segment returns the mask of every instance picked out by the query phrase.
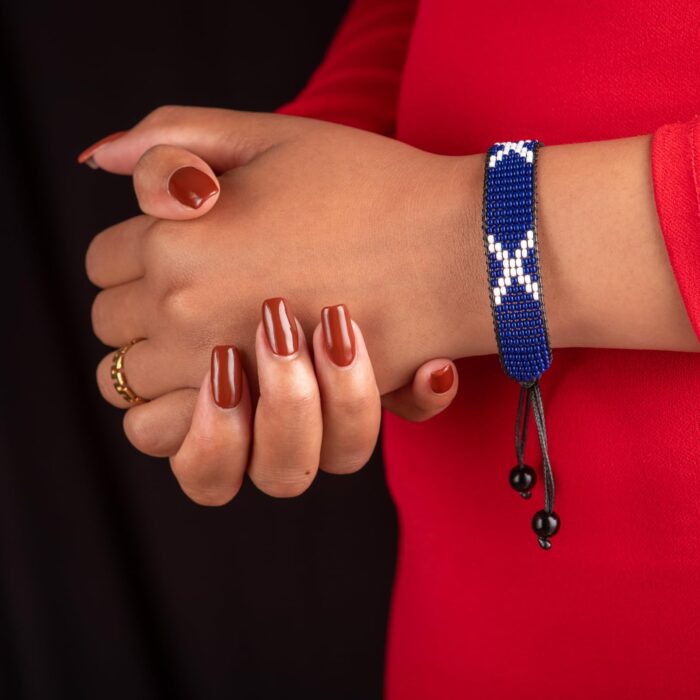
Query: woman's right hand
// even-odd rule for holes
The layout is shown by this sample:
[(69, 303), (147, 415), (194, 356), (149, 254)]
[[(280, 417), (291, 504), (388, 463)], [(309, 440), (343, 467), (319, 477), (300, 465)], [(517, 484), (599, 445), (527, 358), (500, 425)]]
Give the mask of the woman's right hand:
[[(199, 390), (191, 426), (181, 446), (169, 461), (183, 491), (194, 501), (203, 505), (222, 505), (237, 494), (246, 472), (261, 491), (276, 497), (296, 496), (308, 488), (319, 469), (338, 474), (355, 472), (367, 462), (375, 446), (380, 424), (380, 397), (362, 333), (344, 305), (325, 307), (312, 337), (313, 354), (309, 350), (301, 326), (284, 298), (265, 300), (254, 342), (260, 395), (256, 406), (251, 397), (240, 351), (232, 344), (213, 348), (210, 367)], [(457, 372), (449, 360), (433, 360), (419, 369), (410, 388), (406, 388), (417, 417), (426, 418), (449, 406), (457, 391)], [(128, 413), (147, 425), (154, 405), (147, 403), (132, 408)]]

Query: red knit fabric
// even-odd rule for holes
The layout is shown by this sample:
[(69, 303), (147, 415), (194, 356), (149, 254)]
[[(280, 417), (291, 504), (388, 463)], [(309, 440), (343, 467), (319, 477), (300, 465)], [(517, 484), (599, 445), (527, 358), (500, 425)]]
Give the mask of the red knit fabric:
[[(540, 551), (528, 523), (543, 498), (540, 482), (531, 501), (523, 502), (506, 484), (514, 460), (513, 433), (518, 387), (503, 375), (495, 356), (459, 361), (461, 392), (448, 412), (420, 426), (386, 415), (384, 435), (388, 477), (401, 523), (400, 554), (389, 633), (386, 693), (391, 700), (438, 698), (582, 700), (700, 698), (700, 356), (694, 354), (575, 349), (558, 351), (542, 385), (562, 528), (549, 552)], [(700, 127), (691, 120), (700, 109), (700, 5), (694, 0), (629, 0), (581, 2), (422, 0), (415, 17), (415, 1), (358, 0), (311, 86), (287, 110), (390, 133), (428, 151), (456, 154), (483, 152), (493, 141), (536, 137), (549, 144), (612, 138), (655, 132), (652, 157), (655, 198), (670, 259), (691, 320), (700, 334)], [(536, 440), (530, 440), (526, 461), (540, 465)]]

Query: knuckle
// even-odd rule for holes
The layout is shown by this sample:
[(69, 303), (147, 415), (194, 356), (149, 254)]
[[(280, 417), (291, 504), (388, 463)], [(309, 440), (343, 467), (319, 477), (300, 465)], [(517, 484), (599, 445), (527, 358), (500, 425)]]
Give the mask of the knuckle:
[(142, 251), (146, 264), (149, 269), (155, 266), (159, 263), (172, 247), (177, 245), (177, 241), (176, 237), (172, 236), (166, 222), (159, 221), (155, 221), (146, 231), (143, 238)]
[(94, 334), (104, 344), (109, 345), (111, 325), (106, 292), (101, 292), (96, 295), (91, 308), (91, 321)]
[(172, 471), (185, 494), (197, 504), (205, 506), (221, 506), (231, 501), (237, 495), (243, 479), (231, 473), (226, 457), (230, 447), (226, 440), (216, 436), (195, 436), (189, 435), (187, 446), (170, 459)]
[(148, 417), (148, 412), (131, 409), (125, 413), (123, 423), (124, 433), (131, 444), (138, 450), (148, 455), (159, 457), (167, 456), (167, 447), (164, 437), (166, 433), (163, 426)]
[(154, 126), (156, 125), (160, 126), (178, 122), (183, 118), (187, 111), (187, 107), (176, 105), (161, 105), (153, 110), (142, 120), (142, 124)]
[(380, 400), (375, 386), (375, 391), (369, 390), (364, 390), (355, 392), (339, 393), (330, 398), (329, 412), (332, 412), (334, 418), (352, 423), (357, 421), (366, 419), (367, 415), (373, 412), (379, 412)]
[(298, 381), (289, 384), (277, 387), (271, 401), (269, 407), (272, 411), (294, 416), (300, 415), (304, 415), (316, 410), (319, 404), (320, 400), (317, 386), (312, 382)]
[(100, 240), (101, 234), (99, 234), (93, 238), (88, 247), (85, 257), (85, 268), (86, 274), (90, 282), (97, 286), (101, 286), (101, 282), (100, 271), (102, 267), (101, 263), (100, 246), (99, 242)]
[(193, 245), (185, 235), (185, 231), (174, 229), (178, 223), (162, 220), (153, 222), (144, 234), (141, 243), (141, 257), (145, 274), (149, 281), (157, 287), (169, 287), (189, 278), (191, 263), (193, 259)]
[(189, 328), (195, 325), (200, 317), (202, 312), (201, 308), (197, 307), (193, 294), (187, 288), (170, 287), (164, 291), (161, 295), (159, 306), (161, 315), (166, 324), (171, 325), (179, 329)]

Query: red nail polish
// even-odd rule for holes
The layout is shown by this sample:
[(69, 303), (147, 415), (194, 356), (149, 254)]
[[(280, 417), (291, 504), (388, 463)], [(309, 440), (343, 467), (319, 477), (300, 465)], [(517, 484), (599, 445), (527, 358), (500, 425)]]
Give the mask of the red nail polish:
[(198, 209), (211, 197), (219, 192), (218, 186), (207, 174), (196, 168), (189, 166), (176, 170), (171, 176), (168, 185), (169, 193), (178, 201), (189, 208)]
[(291, 311), (287, 300), (283, 298), (271, 298), (263, 302), (262, 311), (263, 325), (268, 341), (273, 353), (283, 356), (288, 356), (293, 354), (298, 350), (299, 344), (298, 331), (295, 317)]
[(92, 157), (101, 147), (109, 143), (118, 139), (128, 132), (124, 131), (118, 131), (101, 139), (80, 153), (77, 159), (79, 164), (85, 164), (94, 169), (98, 168)]
[(452, 387), (454, 380), (454, 373), (452, 365), (449, 363), (443, 367), (432, 372), (430, 376), (430, 385), (433, 392), (439, 394), (446, 393)]
[(211, 358), (211, 388), (214, 401), (220, 408), (234, 408), (240, 403), (242, 389), (242, 368), (238, 349), (232, 345), (221, 345), (213, 348)]
[(341, 367), (349, 365), (355, 357), (355, 338), (349, 311), (345, 305), (340, 304), (334, 306), (324, 307), (321, 316), (325, 345), (332, 362)]

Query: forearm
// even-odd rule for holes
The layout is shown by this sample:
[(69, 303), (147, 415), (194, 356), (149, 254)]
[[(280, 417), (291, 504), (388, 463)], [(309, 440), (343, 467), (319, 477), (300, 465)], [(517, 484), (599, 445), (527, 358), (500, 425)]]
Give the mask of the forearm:
[[(552, 346), (697, 351), (700, 347), (684, 307), (665, 246), (653, 197), (649, 136), (542, 148), (538, 157), (538, 219), (542, 282)], [(464, 305), (476, 311), (465, 318), (465, 354), (481, 354), (495, 351), (490, 313), (479, 215), (468, 216), (475, 230), (469, 231), (465, 285), (472, 288)], [(479, 209), (483, 179), (483, 155), (465, 158), (470, 208)], [(477, 303), (481, 292), (481, 311)]]

